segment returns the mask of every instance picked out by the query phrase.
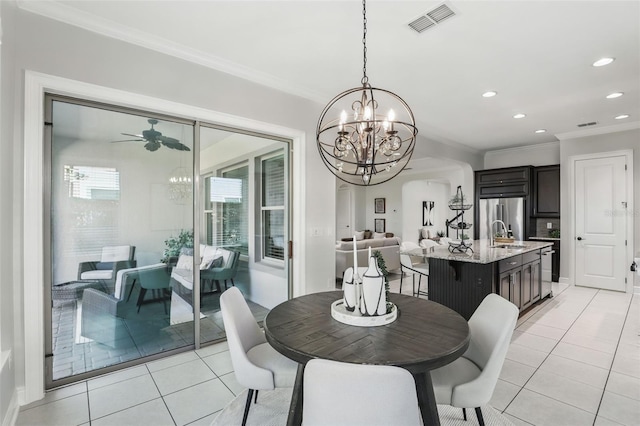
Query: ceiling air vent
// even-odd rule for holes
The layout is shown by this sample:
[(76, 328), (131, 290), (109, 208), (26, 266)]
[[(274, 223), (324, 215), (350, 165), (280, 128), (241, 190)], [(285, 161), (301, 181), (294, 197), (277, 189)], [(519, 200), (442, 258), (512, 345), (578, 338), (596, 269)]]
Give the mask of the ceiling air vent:
[(597, 122), (593, 121), (595, 122), (590, 122), (578, 124), (577, 127), (583, 127), (592, 126), (597, 124)]
[(451, 17), (456, 16), (456, 14), (448, 4), (444, 3), (425, 13), (421, 16), (409, 23), (408, 26), (417, 32), (420, 33), (438, 24)]

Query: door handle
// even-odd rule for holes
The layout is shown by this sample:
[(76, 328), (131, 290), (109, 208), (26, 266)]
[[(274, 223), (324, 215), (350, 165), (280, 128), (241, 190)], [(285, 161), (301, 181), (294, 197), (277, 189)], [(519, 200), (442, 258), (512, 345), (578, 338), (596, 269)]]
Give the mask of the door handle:
[(577, 240), (579, 241), (583, 240), (583, 238), (579, 236), (578, 238), (577, 236)]

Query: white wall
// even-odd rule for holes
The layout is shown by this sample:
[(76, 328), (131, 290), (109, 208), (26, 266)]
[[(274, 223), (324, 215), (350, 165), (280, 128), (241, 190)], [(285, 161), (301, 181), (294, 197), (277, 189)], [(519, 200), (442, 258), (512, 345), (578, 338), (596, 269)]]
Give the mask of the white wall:
[(15, 24), (11, 10), (5, 10), (4, 2), (0, 2), (0, 22), (2, 26), (0, 32), (0, 186), (0, 242), (0, 295), (0, 367), (0, 424), (12, 424), (17, 413), (17, 393), (15, 377), (16, 366), (21, 362), (14, 355), (20, 351), (21, 343), (16, 343), (14, 330), (18, 326), (21, 309), (13, 309), (19, 299), (14, 291), (16, 278), (20, 275), (16, 260), (16, 252), (22, 249), (21, 242), (15, 237), (20, 231), (14, 218), (14, 206), (20, 203), (21, 195), (14, 191), (14, 181), (20, 177), (19, 157), (14, 149), (13, 120), (10, 113), (14, 108), (15, 47), (13, 41)]
[[(622, 150), (633, 150), (633, 164), (634, 168), (633, 181), (634, 188), (633, 207), (629, 211), (628, 216), (634, 221), (633, 242), (632, 253), (637, 253), (640, 247), (640, 129), (636, 129), (591, 136), (577, 137), (570, 139), (562, 140), (560, 145), (561, 155), (561, 208), (563, 212), (569, 212), (570, 199), (572, 192), (569, 186), (570, 156), (597, 153), (601, 153)], [(563, 214), (561, 218), (561, 229), (564, 231), (561, 236), (561, 249), (562, 253), (560, 269), (561, 280), (574, 284), (575, 271), (573, 270), (574, 242), (569, 239), (570, 231), (574, 229), (574, 218), (569, 214)], [(628, 259), (628, 265), (632, 264), (633, 256)]]
[[(402, 240), (418, 243), (419, 231), (424, 228), (430, 230), (434, 237), (438, 231), (446, 231), (445, 224), (445, 220), (451, 218), (448, 202), (450, 198), (451, 190), (451, 184), (435, 182), (426, 179), (406, 182), (402, 187)], [(434, 201), (434, 217), (433, 226), (423, 226), (423, 216), (422, 209), (423, 201)]]
[(520, 147), (489, 151), (486, 152), (484, 158), (484, 169), (489, 169), (510, 167), (530, 165), (534, 166), (551, 165), (560, 163), (560, 142), (551, 142), (540, 144)]
[[(402, 239), (417, 240), (417, 229), (421, 227), (417, 222), (404, 226), (403, 221), (405, 210), (409, 207), (404, 204), (404, 184), (415, 181), (424, 183), (428, 182), (445, 184), (449, 190), (446, 200), (455, 194), (457, 186), (461, 185), (466, 198), (472, 200), (474, 196), (473, 177), (473, 171), (468, 164), (459, 164), (454, 161), (448, 161), (443, 159), (442, 163), (446, 166), (439, 168), (422, 169), (418, 166), (403, 172), (391, 181), (366, 188), (366, 201), (365, 205), (366, 215), (366, 224), (365, 228), (374, 230), (374, 218), (382, 218), (386, 220), (386, 229)], [(374, 198), (386, 198), (386, 214), (374, 214)], [(412, 207), (411, 209), (419, 211), (421, 216), (422, 201), (430, 200), (435, 201), (430, 198), (425, 198), (420, 201), (418, 208)], [(444, 221), (440, 220), (436, 225), (437, 230), (444, 229)], [(442, 203), (436, 203), (436, 209), (441, 215), (440, 208), (443, 207)], [(411, 229), (408, 234), (404, 233), (406, 229)]]

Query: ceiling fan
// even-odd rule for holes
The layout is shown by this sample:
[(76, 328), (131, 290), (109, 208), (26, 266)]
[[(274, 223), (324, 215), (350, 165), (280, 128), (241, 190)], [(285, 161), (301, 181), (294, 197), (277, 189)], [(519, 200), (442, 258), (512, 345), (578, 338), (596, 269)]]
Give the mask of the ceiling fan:
[(147, 120), (151, 125), (151, 129), (147, 130), (143, 130), (141, 135), (139, 134), (135, 135), (135, 134), (122, 133), (122, 135), (134, 137), (137, 139), (134, 139), (114, 141), (112, 142), (146, 141), (144, 147), (148, 150), (153, 152), (159, 149), (163, 145), (168, 148), (183, 151), (190, 151), (190, 148), (183, 144), (178, 140), (174, 138), (165, 136), (160, 132), (154, 129), (154, 125), (158, 124), (158, 120), (154, 119), (149, 119)]

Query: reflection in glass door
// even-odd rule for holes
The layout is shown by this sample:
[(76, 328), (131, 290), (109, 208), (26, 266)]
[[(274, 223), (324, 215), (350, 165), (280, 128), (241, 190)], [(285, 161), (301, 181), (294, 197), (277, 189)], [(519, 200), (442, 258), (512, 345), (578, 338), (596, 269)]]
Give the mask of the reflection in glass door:
[[(46, 276), (50, 289), (50, 322), (46, 342), (47, 388), (89, 376), (93, 372), (145, 357), (194, 345), (192, 294), (193, 270), (193, 123), (142, 114), (53, 96), (47, 96), (47, 121), (51, 122), (49, 152), (49, 174), (47, 198), (50, 213)], [(173, 281), (181, 282), (182, 286), (172, 286)]]
[(224, 328), (219, 306), (219, 297), (229, 286), (236, 286), (241, 290), (257, 321), (261, 322), (271, 308), (288, 299), (290, 292), (288, 242), (290, 238), (290, 221), (289, 164), (290, 141), (259, 135), (205, 126), (200, 126), (200, 173), (202, 209), (199, 242), (201, 261), (200, 277), (201, 281), (201, 304), (200, 341), (204, 343), (224, 338)]

